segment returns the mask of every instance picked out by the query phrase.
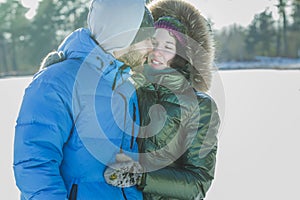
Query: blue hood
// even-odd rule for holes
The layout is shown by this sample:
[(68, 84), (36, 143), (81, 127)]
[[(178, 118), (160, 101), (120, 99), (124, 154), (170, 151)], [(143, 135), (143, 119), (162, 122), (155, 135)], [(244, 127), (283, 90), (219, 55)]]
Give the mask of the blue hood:
[[(117, 86), (119, 84), (119, 80), (126, 80), (129, 76), (130, 68), (128, 67), (120, 71), (119, 68), (125, 64), (117, 60), (114, 56), (109, 53), (105, 52), (95, 41), (92, 37), (89, 29), (80, 28), (70, 34), (62, 43), (58, 48), (58, 50), (63, 52), (66, 60), (72, 59), (76, 60), (80, 60), (80, 61), (88, 64), (98, 70), (95, 72), (97, 73), (106, 80), (113, 81), (115, 80)], [(122, 73), (122, 78), (120, 78)]]
[(105, 57), (100, 57), (104, 60), (107, 60), (112, 61), (115, 59), (111, 54), (107, 53), (99, 46), (97, 44), (91, 36), (91, 32), (87, 29), (83, 28), (80, 28), (73, 32), (68, 36), (65, 39), (59, 47), (58, 46), (58, 51), (63, 51), (66, 59), (78, 59), (82, 60), (86, 58), (86, 56), (92, 53), (94, 55), (99, 57), (99, 54)]

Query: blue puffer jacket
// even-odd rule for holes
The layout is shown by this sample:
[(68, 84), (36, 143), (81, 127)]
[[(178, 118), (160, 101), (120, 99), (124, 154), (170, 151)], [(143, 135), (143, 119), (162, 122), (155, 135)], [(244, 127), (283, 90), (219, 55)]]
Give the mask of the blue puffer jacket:
[(81, 200), (142, 199), (142, 193), (133, 187), (123, 189), (106, 184), (103, 175), (106, 165), (115, 161), (115, 156), (122, 148), (124, 152), (137, 160), (137, 149), (136, 138), (138, 131), (139, 120), (137, 101), (134, 88), (127, 79), (129, 75), (129, 69), (111, 55), (104, 52), (94, 41), (90, 36), (90, 31), (86, 29), (79, 29), (68, 36), (59, 48), (66, 56), (65, 60), (50, 66), (36, 74), (33, 80), (26, 90), (17, 121), (15, 132), (14, 155), (14, 170), (16, 182), (21, 192), (21, 199), (48, 200), (59, 200), (74, 199)]

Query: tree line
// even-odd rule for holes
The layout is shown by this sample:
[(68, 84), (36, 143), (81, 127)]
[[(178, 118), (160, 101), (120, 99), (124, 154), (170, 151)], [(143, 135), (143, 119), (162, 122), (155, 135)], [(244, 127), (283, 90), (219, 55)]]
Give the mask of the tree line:
[[(278, 1), (276, 5), (278, 11), (279, 19), (275, 20), (271, 11), (267, 9), (262, 12), (255, 15), (251, 23), (248, 27), (244, 27), (237, 25), (226, 27), (221, 30), (215, 32), (217, 51), (217, 61), (236, 61), (253, 60), (257, 56), (277, 57), (300, 58), (300, 0), (276, 0)], [(291, 11), (289, 15), (287, 14), (287, 10)]]
[[(40, 1), (36, 14), (32, 19), (28, 19), (24, 16), (28, 10), (17, 0), (10, 0), (0, 4), (0, 76), (6, 75), (33, 74), (38, 70), (40, 62), (47, 53), (56, 49), (58, 44), (70, 33), (74, 30), (80, 27), (86, 27), (86, 17), (90, 0), (47, 0)], [(238, 25), (233, 25), (220, 30), (213, 30), (216, 39), (217, 57), (217, 61), (222, 62), (222, 61), (235, 60), (241, 61), (254, 59), (256, 55), (275, 57), (275, 56), (296, 58), (300, 56), (300, 0), (277, 0), (277, 6), (280, 18), (274, 21), (271, 11), (267, 9), (263, 12), (256, 15), (251, 23), (248, 27), (242, 27)], [(292, 10), (288, 15), (286, 11), (288, 9)]]
[(51, 51), (55, 50), (64, 37), (77, 28), (86, 26), (86, 17), (88, 12), (88, 8), (90, 0), (77, 0), (73, 1), (67, 0), (46, 0), (40, 1), (36, 14), (32, 19), (27, 19), (25, 15), (29, 9), (23, 7), (19, 0), (8, 0), (5, 2), (0, 4), (0, 75), (6, 75), (31, 74), (35, 73), (38, 69), (42, 59)]

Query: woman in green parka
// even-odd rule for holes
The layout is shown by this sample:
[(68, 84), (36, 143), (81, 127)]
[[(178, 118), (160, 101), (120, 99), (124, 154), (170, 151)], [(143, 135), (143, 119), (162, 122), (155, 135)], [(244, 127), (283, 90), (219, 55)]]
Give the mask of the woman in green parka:
[(138, 95), (141, 119), (140, 138), (138, 142), (140, 150), (140, 162), (145, 169), (139, 187), (143, 192), (145, 200), (194, 199), (203, 199), (211, 185), (214, 178), (217, 148), (217, 134), (220, 122), (215, 101), (205, 92), (209, 91), (212, 73), (214, 55), (213, 38), (207, 22), (195, 8), (190, 4), (180, 0), (160, 0), (152, 2), (149, 7), (156, 22), (155, 25), (156, 31), (153, 38), (155, 47), (148, 57), (148, 65), (144, 66), (143, 73), (136, 73), (133, 78), (137, 84)]

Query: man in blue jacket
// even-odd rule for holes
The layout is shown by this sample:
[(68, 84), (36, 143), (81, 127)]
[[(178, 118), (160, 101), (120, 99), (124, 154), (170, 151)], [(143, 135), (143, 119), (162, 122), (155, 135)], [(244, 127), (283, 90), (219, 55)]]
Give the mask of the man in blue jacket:
[(153, 22), (151, 16), (145, 7), (143, 0), (92, 0), (88, 17), (88, 29), (83, 28), (75, 31), (68, 36), (58, 48), (60, 61), (39, 71), (25, 91), (15, 130), (14, 155), (14, 170), (16, 183), (21, 192), (21, 200), (71, 200), (100, 200), (142, 199), (142, 194), (134, 187), (119, 188), (107, 184), (104, 179), (103, 174), (108, 165), (115, 162), (116, 155), (121, 152), (137, 160), (137, 147), (136, 140), (139, 122), (139, 115), (137, 101), (134, 88), (127, 79), (131, 75), (129, 66), (140, 65), (145, 61), (145, 56), (152, 48), (151, 41), (142, 35), (150, 31), (141, 31), (141, 26), (151, 26)]

